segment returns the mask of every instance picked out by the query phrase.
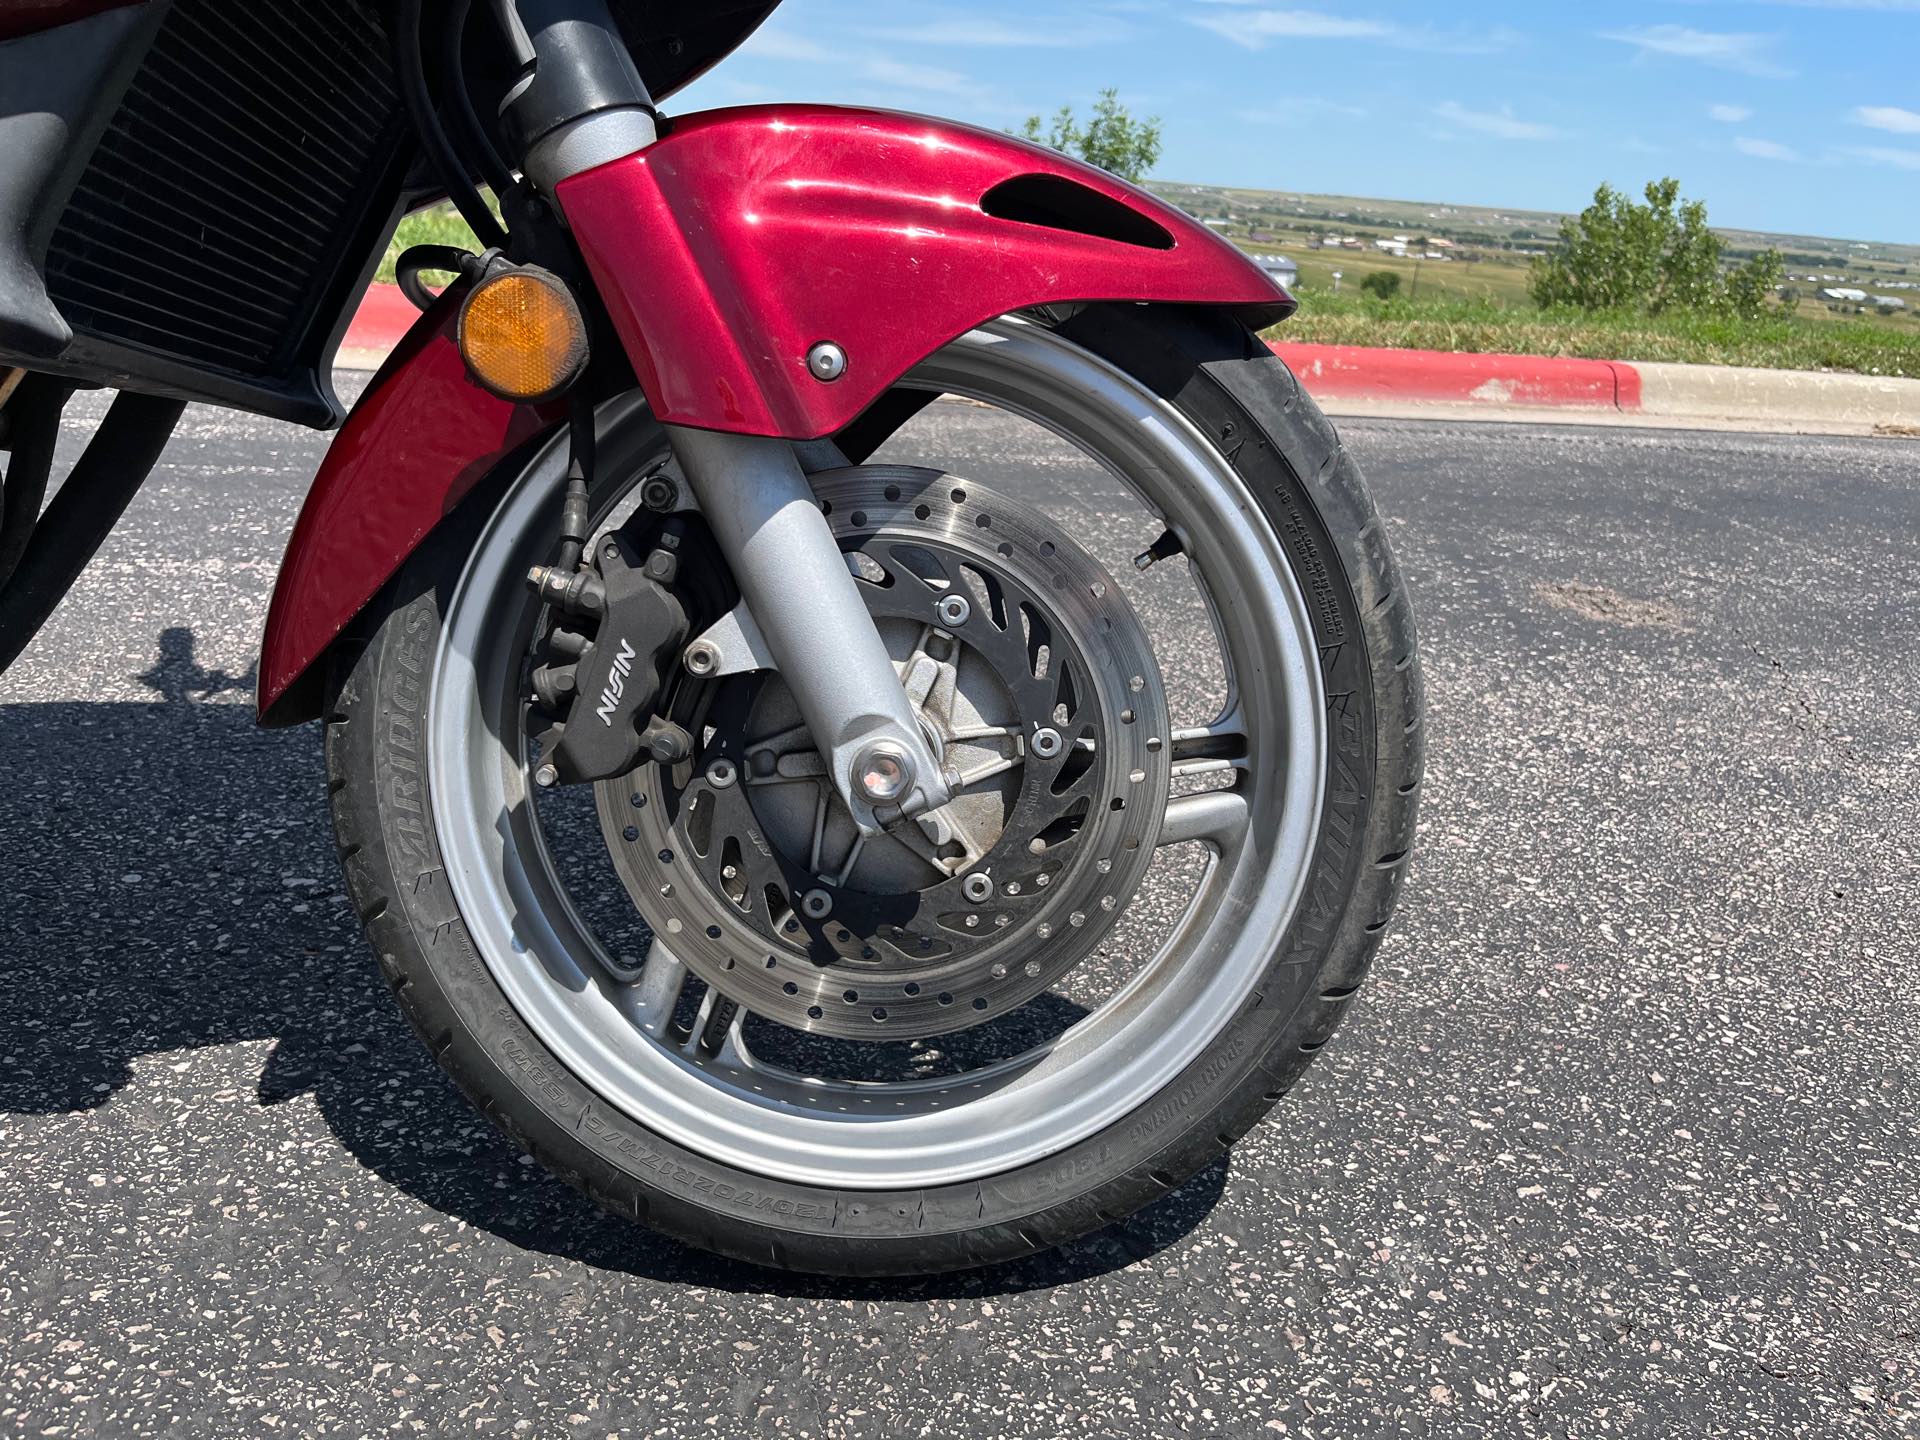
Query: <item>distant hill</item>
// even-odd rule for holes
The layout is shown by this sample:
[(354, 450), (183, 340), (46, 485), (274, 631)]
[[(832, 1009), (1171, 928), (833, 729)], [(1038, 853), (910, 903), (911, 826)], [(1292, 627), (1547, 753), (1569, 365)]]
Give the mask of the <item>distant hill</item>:
[[(1329, 234), (1371, 242), (1398, 234), (1451, 241), (1454, 246), (1514, 260), (1553, 244), (1564, 216), (1555, 212), (1199, 185), (1154, 180), (1149, 189), (1200, 218), (1225, 222), (1224, 234), (1257, 249), (1262, 234), (1295, 244)], [(1904, 277), (1920, 285), (1920, 244), (1898, 244), (1719, 228), (1733, 258), (1772, 247), (1786, 255), (1788, 272), (1856, 280), (1870, 286)]]

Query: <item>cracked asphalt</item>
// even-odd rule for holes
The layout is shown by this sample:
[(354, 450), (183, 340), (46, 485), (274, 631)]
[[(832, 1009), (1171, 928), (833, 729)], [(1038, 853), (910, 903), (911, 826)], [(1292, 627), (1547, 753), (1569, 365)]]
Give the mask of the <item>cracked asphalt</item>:
[[(0, 692), (8, 782), (0, 791), (0, 1433), (11, 1435), (1057, 1436), (1920, 1436), (1920, 1050), (1914, 962), (1920, 609), (1920, 445), (1905, 442), (1363, 421), (1344, 426), (1389, 522), (1418, 601), (1430, 700), (1427, 808), (1405, 902), (1348, 1024), (1304, 1081), (1230, 1158), (1134, 1221), (1052, 1255), (969, 1276), (873, 1285), (778, 1275), (692, 1253), (606, 1216), (529, 1165), (468, 1109), (401, 1023), (360, 940), (331, 856), (317, 733), (253, 730), (246, 683), (280, 549), (325, 437), (195, 409), (120, 532)], [(923, 446), (980, 483), (1030, 487), (1050, 472), (989, 412), (941, 404), (924, 421)]]

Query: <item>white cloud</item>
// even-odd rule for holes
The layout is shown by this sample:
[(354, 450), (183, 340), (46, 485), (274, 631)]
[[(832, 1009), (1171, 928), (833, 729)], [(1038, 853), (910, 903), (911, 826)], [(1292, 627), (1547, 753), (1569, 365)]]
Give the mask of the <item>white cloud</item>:
[(1315, 97), (1297, 97), (1277, 100), (1256, 108), (1245, 109), (1237, 112), (1237, 119), (1253, 124), (1288, 125), (1304, 123), (1315, 118), (1329, 115), (1350, 118), (1365, 118), (1369, 113), (1366, 108)]
[(1473, 111), (1455, 102), (1450, 101), (1435, 107), (1433, 114), (1460, 128), (1509, 140), (1542, 141), (1560, 138), (1562, 132), (1552, 126), (1518, 119), (1509, 107), (1504, 106), (1498, 111)]
[(1788, 163), (1798, 162), (1801, 158), (1798, 152), (1787, 146), (1773, 141), (1750, 137), (1738, 137), (1733, 142), (1736, 150), (1749, 157), (1777, 162)]
[(1920, 113), (1893, 106), (1862, 106), (1855, 109), (1851, 114), (1851, 119), (1857, 124), (1897, 134), (1920, 134)]
[(838, 58), (825, 47), (803, 37), (784, 31), (763, 29), (749, 39), (745, 52), (759, 58), (807, 63), (829, 61)]
[(1191, 17), (1192, 22), (1248, 49), (1259, 50), (1278, 40), (1349, 40), (1380, 44), (1395, 48), (1449, 54), (1491, 54), (1511, 48), (1519, 38), (1515, 31), (1503, 28), (1483, 32), (1441, 31), (1429, 26), (1410, 26), (1394, 21), (1335, 15), (1315, 10), (1246, 8), (1246, 0), (1207, 0), (1214, 4), (1230, 8), (1215, 16)]
[(1602, 33), (1598, 38), (1635, 47), (1642, 59), (1655, 55), (1695, 61), (1707, 65), (1765, 78), (1789, 78), (1795, 73), (1769, 57), (1776, 38), (1762, 34), (1707, 32), (1671, 23)]
[(1710, 106), (1708, 112), (1711, 118), (1719, 123), (1737, 124), (1752, 118), (1754, 112), (1748, 107), (1729, 104), (1715, 104)]
[(829, 65), (845, 75), (897, 92), (908, 98), (931, 95), (978, 102), (988, 88), (963, 72), (901, 60), (883, 53), (835, 51), (803, 37), (784, 32), (761, 32), (749, 41), (749, 53), (759, 58), (800, 63)]
[(1750, 0), (1754, 3), (1797, 8), (1888, 13), (1920, 13), (1920, 0)]
[(925, 92), (946, 95), (970, 95), (977, 90), (976, 82), (963, 73), (931, 66), (900, 61), (886, 56), (868, 56), (857, 62), (862, 75), (880, 84), (915, 92)]
[(1907, 150), (1889, 147), (1860, 147), (1847, 150), (1844, 154), (1872, 163), (1912, 171), (1920, 171), (1920, 150)]
[(1078, 48), (1121, 41), (1133, 34), (1132, 27), (1121, 21), (1093, 24), (1064, 25), (1055, 23), (1015, 24), (988, 18), (958, 18), (874, 31), (881, 38), (941, 46), (992, 48)]

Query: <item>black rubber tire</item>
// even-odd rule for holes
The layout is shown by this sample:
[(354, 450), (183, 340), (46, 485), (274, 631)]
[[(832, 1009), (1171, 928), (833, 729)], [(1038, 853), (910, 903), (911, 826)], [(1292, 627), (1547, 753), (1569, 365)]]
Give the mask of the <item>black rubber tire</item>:
[(1331, 427), (1280, 360), (1236, 323), (1220, 315), (1137, 307), (1089, 307), (1054, 323), (1062, 334), (1148, 383), (1216, 441), (1263, 503), (1307, 594), (1325, 670), (1331, 720), (1328, 792), (1307, 897), (1252, 999), (1183, 1075), (1122, 1121), (1058, 1154), (987, 1181), (900, 1193), (815, 1188), (738, 1172), (683, 1149), (605, 1103), (565, 1069), (514, 1012), (472, 944), (442, 870), (418, 733), (443, 605), (478, 522), (441, 526), (339, 649), (325, 729), (332, 809), (350, 893), (405, 1013), (443, 1066), (482, 1111), (543, 1164), (612, 1210), (710, 1250), (777, 1267), (868, 1276), (930, 1273), (1004, 1261), (1079, 1237), (1129, 1214), (1195, 1175), (1244, 1134), (1292, 1086), (1330, 1036), (1360, 984), (1394, 905), (1413, 841), (1422, 759), (1420, 672), (1412, 617), (1382, 524), (1359, 472)]

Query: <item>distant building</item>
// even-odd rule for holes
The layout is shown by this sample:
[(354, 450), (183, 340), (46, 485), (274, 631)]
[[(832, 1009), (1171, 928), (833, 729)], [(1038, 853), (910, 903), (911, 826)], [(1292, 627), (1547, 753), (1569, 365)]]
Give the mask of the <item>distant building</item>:
[(1291, 289), (1297, 286), (1300, 272), (1298, 264), (1290, 258), (1280, 254), (1256, 254), (1249, 257), (1278, 284), (1285, 288)]

